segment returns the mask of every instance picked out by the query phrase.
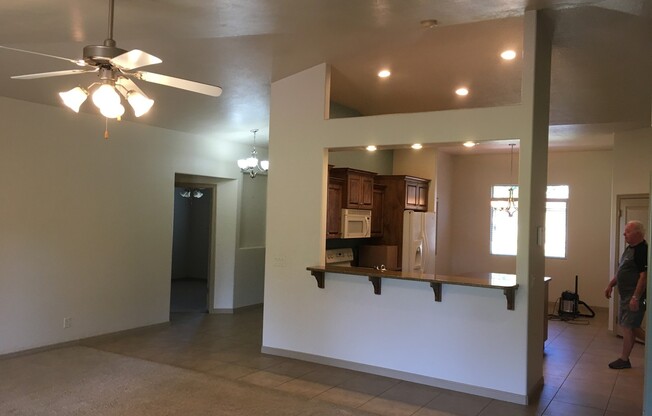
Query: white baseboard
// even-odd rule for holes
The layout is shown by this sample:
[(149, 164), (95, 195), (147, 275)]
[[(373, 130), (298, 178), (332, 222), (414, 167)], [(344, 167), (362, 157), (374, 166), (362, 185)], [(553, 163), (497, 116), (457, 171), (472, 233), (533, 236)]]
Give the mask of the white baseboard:
[(411, 373), (343, 360), (310, 354), (276, 348), (263, 346), (261, 350), (263, 353), (290, 358), (357, 371), (378, 375), (445, 389), (476, 395), (523, 405), (527, 404), (528, 400), (527, 396), (481, 387), (439, 379)]
[(211, 314), (231, 314), (239, 312), (261, 308), (263, 305), (262, 303), (257, 303), (259, 304), (255, 304), (233, 308), (215, 308), (210, 311)]

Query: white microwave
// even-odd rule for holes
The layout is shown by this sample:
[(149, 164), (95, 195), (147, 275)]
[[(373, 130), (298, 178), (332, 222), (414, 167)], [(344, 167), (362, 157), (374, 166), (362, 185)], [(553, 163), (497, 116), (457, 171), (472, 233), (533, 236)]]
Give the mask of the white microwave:
[(371, 210), (347, 209), (342, 209), (341, 224), (342, 224), (341, 231), (341, 238), (369, 238), (371, 235)]

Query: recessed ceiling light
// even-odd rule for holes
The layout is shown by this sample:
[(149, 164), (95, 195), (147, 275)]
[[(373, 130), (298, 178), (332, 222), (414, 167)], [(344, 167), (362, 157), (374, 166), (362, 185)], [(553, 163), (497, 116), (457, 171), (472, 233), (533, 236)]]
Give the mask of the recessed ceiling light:
[(366, 147), (366, 150), (371, 151), (376, 151), (377, 149), (378, 148), (374, 145), (370, 145)]
[(516, 55), (516, 52), (513, 50), (504, 50), (500, 55), (502, 59), (507, 60), (511, 60), (515, 59)]
[(382, 78), (386, 78), (390, 76), (391, 74), (391, 72), (389, 70), (385, 69), (378, 72), (378, 77)]
[(411, 148), (417, 150), (421, 149), (423, 147), (422, 144), (416, 143), (412, 145), (411, 144)]
[(471, 148), (475, 146), (476, 146), (477, 143), (476, 143), (472, 141), (466, 141), (468, 142), (464, 142), (463, 145), (464, 147)]
[(463, 88), (459, 88), (454, 92), (458, 95), (461, 96), (465, 96), (469, 94), (469, 90), (467, 88), (461, 87)]

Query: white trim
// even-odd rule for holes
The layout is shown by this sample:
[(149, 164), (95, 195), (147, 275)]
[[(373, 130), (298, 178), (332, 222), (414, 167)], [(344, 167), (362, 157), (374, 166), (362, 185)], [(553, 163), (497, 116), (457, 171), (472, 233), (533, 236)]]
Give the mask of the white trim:
[[(320, 364), (378, 375), (440, 388), (471, 394), (498, 400), (524, 405), (528, 405), (528, 396), (465, 384), (406, 372), (328, 357), (270, 347), (263, 346), (261, 350), (262, 353), (301, 360)], [(531, 391), (530, 395), (537, 393), (543, 385), (543, 377)]]

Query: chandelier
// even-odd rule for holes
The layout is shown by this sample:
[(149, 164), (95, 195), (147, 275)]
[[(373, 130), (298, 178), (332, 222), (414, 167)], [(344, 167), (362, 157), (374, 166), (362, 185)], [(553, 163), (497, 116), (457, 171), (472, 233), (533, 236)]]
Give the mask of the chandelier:
[(242, 173), (248, 173), (251, 178), (255, 178), (257, 174), (267, 174), (269, 167), (269, 161), (265, 160), (259, 161), (257, 157), (257, 152), (255, 146), (256, 134), (259, 129), (253, 129), (250, 131), (254, 134), (253, 144), (253, 148), (250, 157), (241, 159), (237, 161), (238, 166), (241, 170)]
[[(507, 205), (503, 207), (499, 208), (499, 211), (506, 212), (510, 218), (516, 213), (518, 209), (514, 197), (514, 192), (515, 188), (512, 184), (508, 191)], [(509, 144), (510, 148), (510, 183), (513, 183), (513, 151), (515, 144), (511, 143), (513, 144)]]
[(197, 199), (201, 198), (204, 194), (202, 193), (200, 189), (184, 189), (179, 195), (185, 198), (193, 198)]

